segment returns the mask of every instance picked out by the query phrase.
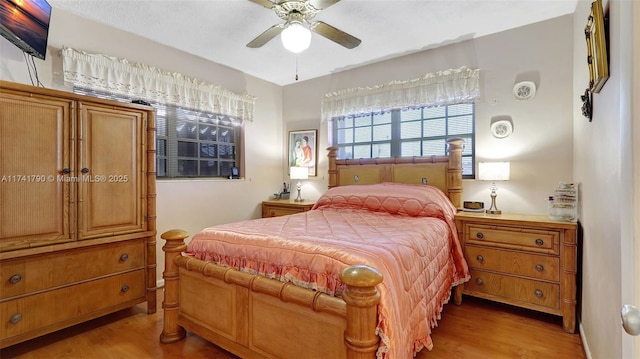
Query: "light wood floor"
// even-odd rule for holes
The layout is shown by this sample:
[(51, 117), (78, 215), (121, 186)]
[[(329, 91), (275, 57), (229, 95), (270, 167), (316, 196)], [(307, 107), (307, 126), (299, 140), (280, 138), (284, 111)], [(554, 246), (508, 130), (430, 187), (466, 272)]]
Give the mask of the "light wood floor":
[[(433, 331), (434, 348), (431, 352), (424, 350), (418, 354), (417, 359), (445, 359), (462, 358), (481, 359), (485, 358), (496, 359), (506, 358), (543, 359), (586, 359), (579, 334), (568, 334), (561, 330), (561, 318), (529, 311), (465, 296), (461, 306), (450, 304), (446, 305), (438, 326)], [(147, 316), (145, 304), (129, 309), (1, 350), (0, 358), (39, 359), (57, 358), (92, 359), (157, 359), (161, 358), (210, 359), (236, 359), (236, 357), (189, 333), (186, 339), (174, 344), (160, 344), (158, 339), (162, 329), (162, 311)]]

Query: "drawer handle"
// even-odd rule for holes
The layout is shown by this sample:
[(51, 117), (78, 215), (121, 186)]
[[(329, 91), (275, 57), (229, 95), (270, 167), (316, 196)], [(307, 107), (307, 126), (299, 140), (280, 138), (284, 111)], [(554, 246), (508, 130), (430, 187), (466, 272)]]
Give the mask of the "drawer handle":
[(478, 262), (483, 263), (484, 261), (484, 259), (482, 255), (478, 255), (476, 258)]
[(275, 211), (271, 211), (270, 214), (271, 217), (275, 217)]
[(537, 289), (536, 288), (535, 293), (534, 291), (536, 297), (541, 298), (543, 297), (543, 292), (541, 290)]
[(20, 274), (14, 274), (9, 278), (9, 282), (12, 284), (15, 284), (21, 281), (22, 278)]
[(478, 239), (482, 239), (484, 238), (484, 234), (482, 232), (478, 232), (477, 231), (476, 236)]
[(15, 314), (10, 318), (10, 322), (13, 324), (16, 324), (22, 320), (22, 314), (18, 313), (16, 314)]
[(127, 285), (123, 285), (121, 288), (121, 292), (125, 293), (129, 291), (129, 286)]
[(545, 242), (541, 239), (539, 238), (535, 240), (535, 244), (539, 246), (542, 246), (544, 243)]
[(129, 257), (128, 254), (124, 253), (126, 254), (122, 254), (120, 257), (120, 261), (125, 262), (123, 261), (127, 261)]
[(476, 284), (479, 285), (483, 285), (484, 283), (484, 282), (481, 278), (477, 278), (476, 280)]
[(90, 171), (89, 168), (84, 167), (84, 168), (81, 169), (81, 173), (85, 174), (89, 172)]
[(544, 270), (544, 266), (540, 264), (537, 264), (535, 267), (536, 271), (541, 272), (545, 271)]

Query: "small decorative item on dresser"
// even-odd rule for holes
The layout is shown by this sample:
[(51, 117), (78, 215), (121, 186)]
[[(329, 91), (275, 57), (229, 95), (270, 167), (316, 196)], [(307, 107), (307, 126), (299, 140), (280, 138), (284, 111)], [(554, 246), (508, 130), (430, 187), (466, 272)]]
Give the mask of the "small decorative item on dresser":
[(576, 185), (572, 183), (564, 183), (560, 182), (554, 192), (554, 196), (549, 196), (549, 218), (553, 220), (562, 221), (568, 221), (573, 222), (577, 221), (577, 207), (578, 195)]

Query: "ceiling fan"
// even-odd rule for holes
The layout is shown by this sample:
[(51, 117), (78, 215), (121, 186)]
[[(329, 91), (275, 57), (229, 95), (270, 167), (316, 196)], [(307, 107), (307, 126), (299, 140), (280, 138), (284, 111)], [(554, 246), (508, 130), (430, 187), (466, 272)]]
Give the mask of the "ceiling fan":
[[(318, 12), (336, 3), (341, 0), (248, 0), (254, 3), (275, 11), (278, 16), (286, 22), (274, 25), (265, 31), (250, 42), (246, 46), (252, 48), (259, 48), (278, 35), (282, 33), (283, 45), (289, 50), (295, 53), (303, 51), (309, 46), (311, 35), (309, 30), (314, 32), (351, 50), (361, 44), (361, 40), (322, 21), (311, 21)], [(292, 38), (297, 39), (290, 42), (288, 40)], [(308, 23), (308, 29), (304, 26)]]

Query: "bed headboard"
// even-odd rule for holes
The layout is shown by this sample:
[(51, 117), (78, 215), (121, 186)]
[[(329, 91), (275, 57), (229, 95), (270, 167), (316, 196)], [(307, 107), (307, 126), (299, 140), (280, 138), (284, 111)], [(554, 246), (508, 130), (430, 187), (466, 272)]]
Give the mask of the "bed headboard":
[(448, 146), (448, 156), (404, 157), (364, 159), (337, 159), (337, 148), (329, 147), (329, 188), (345, 185), (360, 184), (372, 184), (386, 182), (392, 182), (412, 184), (428, 184), (439, 188), (447, 195), (456, 208), (462, 209), (462, 160), (463, 140), (458, 138), (447, 140)]

